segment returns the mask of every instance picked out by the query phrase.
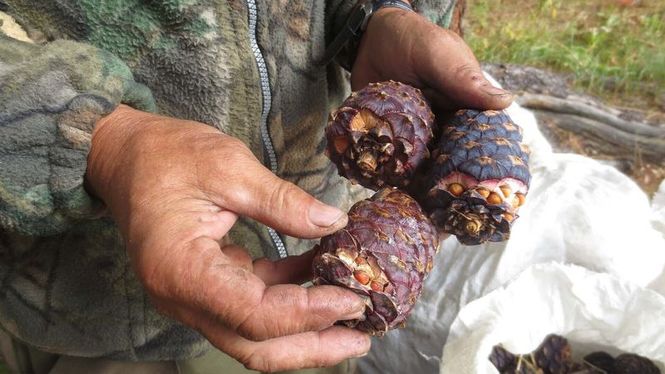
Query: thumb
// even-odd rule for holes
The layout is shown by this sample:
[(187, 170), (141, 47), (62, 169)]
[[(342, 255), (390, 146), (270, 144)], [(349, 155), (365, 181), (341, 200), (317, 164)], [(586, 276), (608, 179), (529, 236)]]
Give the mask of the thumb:
[(431, 100), (438, 109), (455, 109), (464, 108), (484, 110), (500, 110), (508, 107), (514, 99), (514, 95), (507, 91), (493, 85), (485, 77), (478, 65), (472, 64), (457, 69), (453, 75), (453, 79), (448, 79), (443, 82), (435, 82), (435, 88), (427, 88), (423, 90), (425, 95)]
[(347, 222), (347, 215), (339, 209), (322, 203), (295, 185), (279, 178), (262, 165), (255, 158), (237, 166), (236, 176), (233, 181), (226, 181), (220, 180), (212, 194), (221, 198), (220, 205), (240, 215), (247, 216), (288, 235), (303, 238), (317, 238), (327, 235), (344, 227)]
[(425, 89), (425, 93), (430, 98), (437, 109), (460, 109), (464, 108), (484, 110), (497, 110), (504, 109), (512, 103), (514, 96), (509, 92), (493, 86), (485, 77), (473, 52), (461, 37), (447, 30), (437, 29), (430, 38), (425, 38), (429, 44), (417, 49), (415, 60), (416, 69)]

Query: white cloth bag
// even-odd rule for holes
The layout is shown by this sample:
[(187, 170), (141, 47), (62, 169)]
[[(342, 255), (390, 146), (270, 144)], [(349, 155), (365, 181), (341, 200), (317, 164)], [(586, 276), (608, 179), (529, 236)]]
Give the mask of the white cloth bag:
[(665, 297), (655, 291), (641, 287), (608, 274), (592, 272), (581, 267), (557, 264), (541, 264), (528, 268), (514, 281), (465, 306), (454, 321), (443, 353), (441, 374), (459, 374), (463, 373), (494, 374), (499, 373), (488, 359), (494, 345), (500, 343), (508, 350), (515, 353), (528, 353), (534, 350), (548, 334), (553, 333), (565, 336), (571, 344), (574, 358), (578, 361), (586, 354), (599, 350), (604, 350), (615, 356), (623, 352), (635, 353), (650, 358), (661, 370), (665, 370)]

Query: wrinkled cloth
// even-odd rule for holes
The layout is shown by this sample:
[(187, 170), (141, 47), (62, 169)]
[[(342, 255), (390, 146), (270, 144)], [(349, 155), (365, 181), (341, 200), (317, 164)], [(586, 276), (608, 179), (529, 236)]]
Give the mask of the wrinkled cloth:
[(451, 326), (461, 308), (470, 302), (504, 285), (532, 265), (550, 263), (574, 264), (597, 272), (606, 273), (633, 284), (665, 293), (665, 182), (651, 203), (644, 192), (628, 177), (612, 167), (579, 155), (554, 153), (550, 145), (539, 130), (536, 119), (531, 112), (514, 103), (507, 111), (514, 121), (524, 129), (524, 141), (531, 149), (530, 167), (532, 181), (525, 205), (520, 210), (508, 241), (474, 246), (461, 246), (454, 237), (448, 238), (435, 258), (434, 268), (426, 280), (423, 292), (404, 328), (392, 331), (382, 338), (374, 338), (371, 353), (358, 364), (362, 373), (438, 373), (443, 349)]
[[(99, 202), (87, 195), (82, 184), (93, 125), (121, 103), (175, 117), (204, 122), (242, 140), (266, 164), (269, 156), (262, 137), (270, 137), (276, 154), (278, 176), (295, 183), (323, 201), (346, 209), (366, 193), (340, 178), (324, 154), (323, 128), (330, 109), (337, 106), (349, 92), (347, 77), (338, 65), (319, 66), (326, 44), (342, 26), (355, 0), (306, 1), (292, 0), (202, 0), (121, 1), (71, 0), (54, 1), (0, 0), (0, 10), (11, 14), (36, 44), (0, 39), (0, 325), (17, 339), (46, 351), (74, 355), (139, 360), (190, 358), (208, 349), (209, 345), (198, 333), (156, 313), (132, 271), (118, 230)], [(249, 249), (254, 257), (276, 257), (277, 253), (264, 225), (242, 218), (230, 233), (232, 241)], [(448, 21), (453, 0), (413, 1), (417, 10), (442, 26)], [(312, 242), (283, 237), (289, 254), (299, 254), (311, 248)], [(259, 69), (268, 75), (269, 96), (262, 93)], [(261, 134), (262, 117), (267, 119), (269, 134)], [(256, 33), (250, 33), (252, 16), (256, 16)], [(266, 67), (257, 65), (257, 55), (261, 54)]]
[(523, 272), (514, 280), (463, 307), (453, 324), (442, 358), (441, 374), (475, 373), (480, 374), (494, 374), (498, 371), (488, 359), (495, 345), (500, 344), (510, 352), (523, 354), (534, 351), (547, 335), (556, 334), (565, 336), (571, 346), (574, 360), (578, 362), (586, 355), (602, 349), (614, 356), (627, 352), (637, 354), (652, 360), (661, 370), (665, 370), (665, 336), (662, 332), (665, 325), (665, 296), (649, 289), (644, 288), (606, 273), (597, 273), (578, 266), (551, 263), (534, 265)]

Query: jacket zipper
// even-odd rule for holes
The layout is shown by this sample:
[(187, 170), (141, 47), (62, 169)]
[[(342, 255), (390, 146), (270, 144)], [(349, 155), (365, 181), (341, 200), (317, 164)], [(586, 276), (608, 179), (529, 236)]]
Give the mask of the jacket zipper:
[[(247, 0), (250, 45), (258, 68), (262, 97), (262, 108), (260, 122), (260, 128), (263, 145), (268, 159), (268, 166), (271, 171), (276, 174), (278, 169), (277, 159), (274, 147), (270, 136), (268, 124), (268, 117), (271, 107), (271, 94), (268, 73), (265, 61), (261, 51), (259, 48), (256, 36), (257, 26), (257, 9), (256, 0)], [(279, 258), (284, 258), (288, 256), (285, 244), (277, 232), (268, 226), (268, 233), (277, 251)]]

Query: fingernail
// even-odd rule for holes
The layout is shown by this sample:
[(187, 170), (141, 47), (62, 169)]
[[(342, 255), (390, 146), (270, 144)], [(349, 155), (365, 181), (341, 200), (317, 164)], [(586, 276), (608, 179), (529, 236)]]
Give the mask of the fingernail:
[(318, 226), (323, 227), (329, 227), (333, 225), (339, 221), (344, 217), (344, 212), (334, 207), (329, 206), (319, 202), (315, 202), (311, 207), (309, 211), (309, 218), (311, 222)]
[(491, 96), (512, 96), (512, 93), (510, 92), (497, 87), (491, 86), (487, 86), (483, 88), (483, 92)]

